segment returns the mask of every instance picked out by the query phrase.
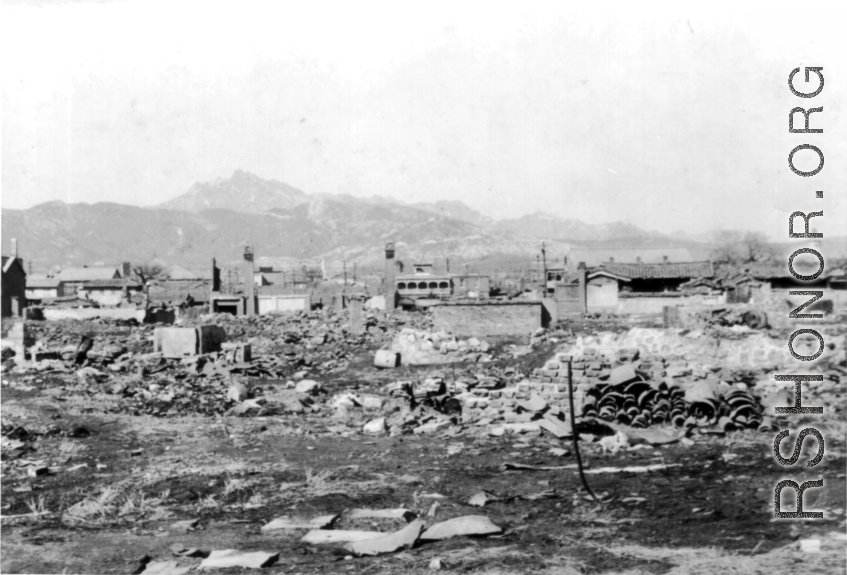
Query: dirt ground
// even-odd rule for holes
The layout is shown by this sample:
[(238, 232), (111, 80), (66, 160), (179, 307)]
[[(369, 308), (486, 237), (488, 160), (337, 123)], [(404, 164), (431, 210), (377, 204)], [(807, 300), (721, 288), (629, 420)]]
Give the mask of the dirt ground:
[[(492, 437), (470, 426), (453, 435), (370, 437), (353, 428), (339, 434), (338, 422), (319, 412), (268, 417), (147, 416), (109, 412), (110, 395), (76, 397), (55, 392), (48, 377), (27, 391), (2, 386), (2, 422), (25, 420), (29, 428), (50, 430), (36, 437), (24, 459), (49, 462), (50, 474), (34, 478), (5, 461), (2, 483), (2, 537), (0, 569), (3, 573), (139, 573), (147, 561), (177, 560), (181, 565), (197, 566), (201, 559), (175, 556), (172, 547), (279, 551), (279, 561), (261, 571), (271, 573), (430, 573), (430, 562), (438, 557), (446, 570), (471, 573), (845, 573), (845, 425), (827, 430), (826, 458), (811, 471), (797, 466), (788, 473), (773, 460), (773, 434), (745, 431), (720, 436), (692, 435), (692, 443), (605, 453), (587, 437), (580, 442), (587, 469), (664, 463), (678, 466), (654, 473), (601, 473), (588, 475), (589, 486), (605, 500), (597, 505), (584, 491), (575, 470), (505, 470), (506, 461), (535, 466), (568, 466), (575, 458), (552, 454), (551, 447), (571, 448), (570, 442), (545, 435)], [(312, 546), (299, 542), (306, 530), (261, 531), (262, 526), (281, 515), (308, 518), (359, 508), (402, 508), (414, 511), (428, 523), (465, 515), (487, 515), (504, 533), (484, 538), (454, 538), (379, 557), (353, 558), (339, 546)], [(823, 477), (825, 488), (806, 492), (806, 510), (824, 510), (824, 521), (773, 521), (773, 487), (787, 477), (799, 482)], [(393, 377), (370, 369), (364, 354), (347, 373), (327, 381), (330, 394), (348, 388), (370, 388)], [(335, 528), (390, 531), (403, 527), (403, 520), (350, 520), (342, 517)], [(468, 499), (482, 489), (504, 498), (482, 508), (469, 506)], [(800, 550), (802, 539), (820, 539), (820, 553)], [(176, 521), (198, 519), (194, 530), (175, 525)], [(217, 573), (244, 572), (243, 568), (217, 569)]]

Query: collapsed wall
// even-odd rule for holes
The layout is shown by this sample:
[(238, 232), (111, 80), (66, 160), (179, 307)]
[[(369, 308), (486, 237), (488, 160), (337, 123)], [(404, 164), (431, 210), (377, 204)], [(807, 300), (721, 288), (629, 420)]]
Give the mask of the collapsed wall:
[(436, 329), (448, 332), (460, 337), (504, 337), (528, 340), (530, 335), (542, 325), (542, 305), (541, 301), (490, 302), (447, 302), (432, 307), (433, 323)]
[(433, 365), (460, 362), (484, 362), (491, 361), (490, 346), (488, 342), (474, 337), (466, 339), (457, 338), (443, 330), (435, 332), (403, 328), (390, 344), (389, 351), (400, 354), (400, 361), (402, 365)]
[[(732, 339), (715, 337), (699, 332), (635, 328), (621, 334), (607, 333), (579, 337), (575, 343), (558, 352), (540, 368), (534, 370), (530, 377), (512, 387), (496, 390), (474, 390), (477, 400), (467, 403), (469, 417), (494, 417), (519, 409), (521, 403), (536, 398), (561, 413), (569, 413), (567, 362), (571, 362), (573, 379), (575, 415), (599, 417), (641, 427), (661, 423), (733, 426), (756, 428), (768, 424), (761, 407), (762, 398), (788, 406), (788, 387), (775, 381), (768, 374), (788, 364), (791, 358), (784, 339), (774, 339), (763, 333), (753, 332)], [(844, 337), (831, 338), (836, 350), (844, 350)], [(812, 369), (825, 370), (825, 364), (818, 362)]]

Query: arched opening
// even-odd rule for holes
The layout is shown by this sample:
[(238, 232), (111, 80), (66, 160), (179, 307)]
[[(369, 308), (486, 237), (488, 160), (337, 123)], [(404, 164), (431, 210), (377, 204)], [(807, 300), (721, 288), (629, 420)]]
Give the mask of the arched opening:
[(429, 289), (437, 289), (438, 285), (437, 282), (430, 282), (429, 285)]
[(421, 289), (427, 289), (427, 283), (425, 282), (419, 282), (418, 284), (418, 288)]
[(399, 282), (397, 285), (397, 289), (402, 290), (406, 289), (407, 286), (405, 282)]

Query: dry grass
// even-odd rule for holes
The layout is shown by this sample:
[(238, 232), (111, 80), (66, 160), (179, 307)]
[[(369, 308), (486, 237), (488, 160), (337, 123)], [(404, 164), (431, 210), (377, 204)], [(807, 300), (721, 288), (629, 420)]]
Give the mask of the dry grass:
[(39, 499), (31, 498), (25, 502), (30, 511), (34, 515), (42, 515), (51, 513), (46, 509), (45, 500), (43, 494), (37, 498)]
[(164, 504), (170, 494), (167, 490), (160, 493), (158, 497), (149, 497), (139, 490), (135, 489), (125, 491), (119, 486), (106, 486), (98, 496), (87, 498), (69, 507), (63, 514), (63, 521), (72, 525), (95, 525), (123, 519), (147, 519), (152, 520), (165, 518), (169, 515), (168, 511), (164, 508)]
[(73, 455), (78, 454), (88, 449), (88, 446), (79, 442), (63, 439), (58, 447), (59, 451), (67, 455)]
[(228, 476), (224, 481), (224, 490), (223, 497), (227, 497), (232, 494), (237, 492), (242, 491), (247, 487), (245, 480), (235, 478)]
[(307, 467), (305, 470), (305, 483), (308, 490), (319, 493), (327, 493), (332, 491), (332, 486), (329, 484), (335, 471), (330, 469), (315, 473), (311, 467)]
[(214, 495), (210, 494), (198, 502), (198, 510), (217, 509), (221, 508), (221, 503), (215, 499)]

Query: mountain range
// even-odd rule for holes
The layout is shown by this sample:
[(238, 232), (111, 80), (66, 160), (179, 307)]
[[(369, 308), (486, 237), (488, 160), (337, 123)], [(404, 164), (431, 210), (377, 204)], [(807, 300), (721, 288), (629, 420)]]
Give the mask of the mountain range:
[(544, 240), (551, 260), (566, 254), (572, 245), (605, 244), (683, 246), (694, 243), (644, 230), (625, 222), (595, 225), (542, 213), (495, 221), (458, 200), (408, 204), (380, 196), (359, 198), (348, 195), (310, 194), (280, 181), (266, 180), (240, 169), (228, 177), (192, 185), (184, 194), (156, 206), (141, 207), (114, 203), (74, 204), (52, 201), (23, 210), (2, 209), (3, 247), (8, 247), (10, 238), (17, 238), (21, 256), (38, 273), (56, 266), (121, 262), (159, 262), (195, 270), (206, 269), (213, 256), (224, 262), (238, 261), (243, 244), (254, 244), (257, 255), (317, 258), (379, 265), (385, 241), (397, 241), (398, 257), (409, 260), (426, 261), (449, 257), (458, 263), (487, 259), (533, 262)]

